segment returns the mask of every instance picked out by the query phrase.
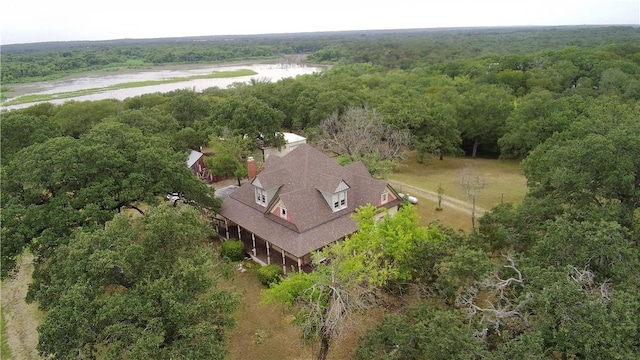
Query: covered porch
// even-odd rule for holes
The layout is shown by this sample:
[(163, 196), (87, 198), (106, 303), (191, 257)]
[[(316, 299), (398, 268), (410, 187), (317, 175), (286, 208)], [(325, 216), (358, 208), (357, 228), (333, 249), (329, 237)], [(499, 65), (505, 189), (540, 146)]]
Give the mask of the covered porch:
[(297, 257), (289, 253), (284, 250), (227, 219), (222, 218), (215, 221), (214, 226), (217, 233), (222, 240), (235, 239), (241, 240), (244, 244), (246, 254), (252, 258), (252, 260), (263, 266), (272, 264), (281, 265), (285, 275), (292, 272), (311, 272), (313, 269), (311, 263), (311, 256), (308, 254), (302, 257)]

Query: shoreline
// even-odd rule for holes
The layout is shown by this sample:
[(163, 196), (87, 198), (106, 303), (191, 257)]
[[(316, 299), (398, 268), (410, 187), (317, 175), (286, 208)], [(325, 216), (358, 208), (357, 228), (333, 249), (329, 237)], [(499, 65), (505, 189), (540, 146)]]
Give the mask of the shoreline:
[(192, 80), (218, 78), (233, 77), (239, 77), (255, 75), (258, 74), (252, 70), (242, 69), (234, 71), (214, 71), (209, 74), (170, 78), (161, 80), (153, 80), (126, 82), (114, 84), (105, 87), (89, 88), (50, 94), (27, 94), (9, 98), (2, 102), (2, 106), (10, 106), (33, 103), (45, 102), (53, 100), (66, 99), (99, 93), (105, 91), (165, 84), (188, 81)]
[(70, 74), (53, 80), (24, 83), (9, 84), (4, 85), (12, 90), (3, 92), (4, 98), (1, 104), (6, 104), (10, 101), (19, 97), (44, 91), (53, 83), (74, 80), (82, 78), (97, 78), (107, 76), (122, 75), (145, 72), (171, 71), (175, 71), (199, 69), (206, 67), (217, 68), (257, 64), (276, 63), (274, 62), (302, 64), (320, 67), (326, 67), (326, 65), (316, 65), (306, 64), (306, 56), (302, 55), (297, 55), (270, 59), (242, 60), (219, 63), (203, 63), (173, 64), (133, 67), (123, 67), (115, 69), (92, 70)]

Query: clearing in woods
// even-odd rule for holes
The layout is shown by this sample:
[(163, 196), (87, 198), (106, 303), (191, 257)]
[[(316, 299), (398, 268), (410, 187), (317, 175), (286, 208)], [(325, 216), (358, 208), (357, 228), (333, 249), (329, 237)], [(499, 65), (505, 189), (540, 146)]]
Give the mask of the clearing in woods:
[[(435, 219), (454, 229), (470, 230), (471, 226), (470, 215), (471, 207), (470, 200), (458, 182), (459, 173), (469, 164), (486, 179), (487, 186), (477, 197), (477, 217), (481, 216), (483, 212), (502, 202), (520, 203), (527, 192), (526, 183), (518, 162), (488, 159), (446, 158), (442, 161), (432, 160), (426, 164), (418, 164), (413, 155), (405, 165), (389, 176), (389, 180), (398, 191), (411, 194), (421, 200), (415, 208), (424, 226)], [(258, 282), (254, 265), (245, 262), (248, 271), (235, 273), (233, 280), (223, 282), (223, 286), (243, 294), (243, 300), (237, 315), (237, 325), (230, 333), (230, 360), (241, 359), (289, 359), (293, 360), (314, 358), (318, 350), (316, 344), (301, 345), (300, 330), (291, 323), (292, 315), (282, 307), (260, 305), (260, 292), (264, 287)], [(3, 320), (5, 324), (3, 339), (8, 345), (13, 359), (39, 359), (36, 348), (37, 340), (37, 327), (43, 316), (35, 304), (26, 304), (24, 300), (33, 269), (33, 255), (26, 253), (20, 258), (18, 269), (12, 278), (3, 282), (1, 290)], [(360, 316), (345, 337), (332, 344), (329, 358), (334, 359), (350, 358), (358, 336), (382, 319), (383, 309), (373, 309), (364, 316)], [(443, 211), (434, 211), (437, 204), (437, 189), (439, 184), (444, 188)]]

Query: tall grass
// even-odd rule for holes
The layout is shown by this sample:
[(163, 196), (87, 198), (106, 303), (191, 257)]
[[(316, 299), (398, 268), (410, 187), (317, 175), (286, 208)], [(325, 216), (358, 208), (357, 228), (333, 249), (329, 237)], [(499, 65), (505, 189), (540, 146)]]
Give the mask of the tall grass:
[(0, 359), (11, 359), (11, 352), (8, 345), (6, 335), (4, 316), (4, 309), (0, 308), (0, 338), (1, 336), (0, 343)]

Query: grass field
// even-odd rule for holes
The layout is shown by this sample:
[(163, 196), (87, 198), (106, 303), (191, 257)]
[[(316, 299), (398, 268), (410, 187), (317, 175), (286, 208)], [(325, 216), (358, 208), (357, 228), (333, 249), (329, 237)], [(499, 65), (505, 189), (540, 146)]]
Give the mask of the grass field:
[(519, 161), (460, 157), (459, 158), (447, 157), (442, 161), (435, 159), (420, 165), (415, 159), (415, 155), (411, 155), (405, 165), (396, 170), (388, 179), (399, 181), (435, 192), (439, 184), (443, 187), (445, 195), (463, 200), (470, 201), (463, 187), (459, 185), (459, 174), (467, 166), (471, 166), (478, 174), (483, 175), (486, 180), (486, 188), (477, 195), (477, 205), (484, 208), (488, 209), (503, 202), (516, 204), (521, 202), (527, 192), (526, 179), (523, 175), (520, 166)]
[(437, 203), (414, 194), (411, 196), (416, 196), (419, 200), (418, 204), (415, 207), (415, 212), (420, 218), (420, 225), (426, 226), (433, 222), (439, 222), (455, 230), (461, 230), (468, 231), (472, 229), (471, 217), (467, 214), (456, 210), (445, 207), (440, 211), (436, 211), (436, 207)]
[[(486, 181), (486, 187), (477, 194), (476, 206), (489, 210), (502, 202), (519, 204), (527, 193), (526, 179), (523, 175), (518, 161), (459, 157), (460, 158), (448, 157), (441, 161), (434, 159), (422, 164), (417, 163), (415, 155), (412, 154), (403, 166), (399, 167), (395, 172), (388, 177), (389, 180), (400, 182), (433, 192), (437, 192), (438, 186), (442, 186), (445, 195), (468, 202), (472, 202), (465, 190), (459, 183), (459, 177), (462, 170), (467, 166), (471, 166), (477, 174), (482, 175)], [(442, 211), (435, 211), (435, 203), (417, 196), (421, 200), (416, 209), (425, 224), (436, 219), (455, 229), (467, 229), (471, 228), (470, 215), (446, 208)]]

